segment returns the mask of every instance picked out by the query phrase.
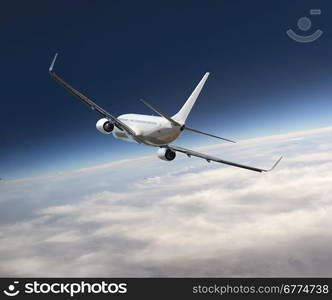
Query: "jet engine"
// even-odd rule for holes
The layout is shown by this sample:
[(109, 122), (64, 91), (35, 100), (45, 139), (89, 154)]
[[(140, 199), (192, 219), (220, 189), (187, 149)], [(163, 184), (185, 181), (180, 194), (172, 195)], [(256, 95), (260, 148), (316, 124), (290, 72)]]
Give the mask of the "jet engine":
[(96, 129), (102, 133), (105, 134), (109, 134), (113, 131), (114, 127), (114, 123), (113, 125), (108, 119), (104, 118), (103, 118), (99, 120), (98, 121), (96, 124)]
[(172, 151), (171, 149), (165, 148), (159, 148), (158, 151), (158, 157), (163, 160), (167, 161), (171, 161), (175, 159), (176, 155), (176, 152)]

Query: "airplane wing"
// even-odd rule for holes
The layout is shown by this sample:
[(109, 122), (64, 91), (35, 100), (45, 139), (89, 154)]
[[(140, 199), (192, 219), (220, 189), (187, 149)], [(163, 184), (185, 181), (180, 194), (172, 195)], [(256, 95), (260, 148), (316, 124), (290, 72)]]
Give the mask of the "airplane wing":
[(185, 154), (189, 157), (193, 156), (205, 159), (209, 162), (212, 161), (229, 165), (236, 167), (247, 169), (252, 171), (261, 172), (269, 172), (273, 170), (279, 163), (281, 161), (282, 157), (279, 158), (276, 162), (271, 169), (262, 169), (254, 167), (244, 165), (224, 160), (223, 160), (219, 158), (207, 155), (194, 151), (190, 150), (180, 147), (172, 145), (168, 145), (164, 147), (170, 148), (169, 149), (177, 152), (181, 152)]
[(124, 131), (134, 138), (136, 141), (140, 142), (136, 135), (135, 131), (133, 130), (125, 124), (115, 117), (113, 116), (81, 93), (68, 84), (53, 71), (53, 68), (57, 57), (57, 53), (56, 53), (52, 62), (49, 69), (49, 73), (54, 80), (55, 80), (61, 85), (74, 95), (80, 100), (91, 108), (91, 109), (95, 111), (105, 118), (106, 118), (112, 122), (116, 127), (123, 131)]

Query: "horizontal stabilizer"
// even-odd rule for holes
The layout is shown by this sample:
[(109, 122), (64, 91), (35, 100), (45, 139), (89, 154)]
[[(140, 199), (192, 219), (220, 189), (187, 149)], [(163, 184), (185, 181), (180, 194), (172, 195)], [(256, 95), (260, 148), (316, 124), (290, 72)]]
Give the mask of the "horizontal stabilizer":
[(143, 103), (153, 111), (162, 117), (163, 117), (169, 121), (172, 125), (181, 127), (181, 130), (186, 130), (201, 134), (216, 138), (226, 141), (234, 143), (236, 143), (235, 141), (221, 137), (208, 133), (198, 130), (191, 128), (181, 124), (165, 114), (158, 109), (154, 107), (143, 99), (141, 99), (139, 100)]
[(163, 117), (169, 121), (173, 125), (177, 126), (181, 126), (181, 124), (177, 122), (163, 113), (158, 109), (154, 107), (145, 101), (146, 100), (141, 99), (139, 100), (153, 111), (162, 117)]
[(184, 129), (187, 130), (201, 134), (216, 138), (226, 141), (234, 143), (236, 143), (235, 141), (221, 137), (211, 134), (200, 131), (186, 126), (185, 125)]

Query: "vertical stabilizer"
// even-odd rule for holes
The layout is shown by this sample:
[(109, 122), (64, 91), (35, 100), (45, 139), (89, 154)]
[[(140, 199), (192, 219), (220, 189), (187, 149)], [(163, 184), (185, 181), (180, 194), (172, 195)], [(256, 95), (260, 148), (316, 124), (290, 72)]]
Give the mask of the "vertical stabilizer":
[(184, 124), (190, 112), (206, 81), (209, 75), (208, 71), (203, 77), (194, 90), (183, 106), (178, 113), (177, 113), (171, 118), (178, 122)]

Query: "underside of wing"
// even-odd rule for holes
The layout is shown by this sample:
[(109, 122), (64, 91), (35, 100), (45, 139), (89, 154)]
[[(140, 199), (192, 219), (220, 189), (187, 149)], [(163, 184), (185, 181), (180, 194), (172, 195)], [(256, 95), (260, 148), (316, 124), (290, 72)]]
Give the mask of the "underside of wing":
[(169, 146), (164, 146), (176, 152), (180, 152), (185, 154), (189, 157), (193, 156), (198, 157), (204, 159), (209, 162), (213, 161), (216, 162), (225, 164), (230, 165), (236, 167), (247, 169), (252, 171), (261, 172), (267, 172), (271, 171), (278, 165), (282, 158), (281, 156), (276, 162), (271, 169), (263, 169), (255, 167), (245, 165), (233, 162), (228, 161), (215, 157), (204, 154), (194, 151), (180, 147), (173, 145), (167, 145)]
[(124, 131), (134, 138), (136, 141), (140, 142), (136, 135), (135, 131), (115, 117), (99, 106), (87, 97), (84, 95), (67, 83), (54, 72), (53, 69), (57, 55), (56, 53), (49, 69), (49, 73), (53, 79), (59, 83), (62, 86), (74, 95), (80, 100), (87, 105), (93, 110), (95, 111), (105, 118), (106, 118), (118, 128)]

